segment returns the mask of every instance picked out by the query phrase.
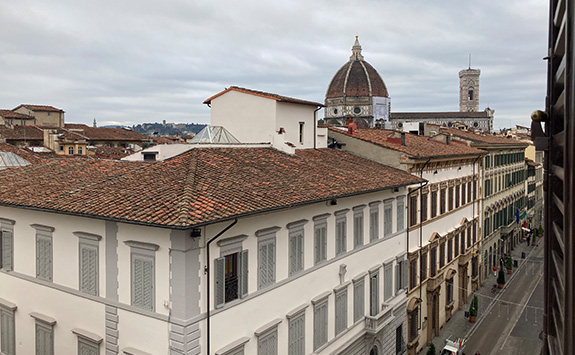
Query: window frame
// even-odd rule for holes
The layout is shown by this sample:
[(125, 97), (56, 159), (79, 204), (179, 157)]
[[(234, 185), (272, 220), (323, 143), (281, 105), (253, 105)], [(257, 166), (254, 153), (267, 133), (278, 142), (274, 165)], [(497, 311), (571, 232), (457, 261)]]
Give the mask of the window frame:
[[(258, 240), (257, 244), (258, 248), (258, 290), (273, 286), (276, 282), (277, 246), (276, 232), (281, 228), (277, 227), (272, 227), (257, 231), (255, 234)], [(262, 251), (263, 249), (267, 249), (265, 253), (265, 259)]]
[[(155, 266), (155, 252), (159, 249), (159, 245), (137, 241), (125, 241), (124, 243), (130, 247), (130, 261), (131, 269), (130, 273), (131, 277), (131, 305), (138, 308), (153, 312), (155, 311), (155, 289), (155, 274), (156, 270)], [(138, 275), (138, 270), (136, 266), (136, 262), (151, 263), (151, 269), (150, 273), (151, 280), (148, 280), (149, 286), (142, 285), (142, 293), (139, 297), (143, 300), (140, 304), (138, 300), (138, 293), (139, 291), (136, 286), (139, 278), (140, 278), (142, 283), (146, 282), (146, 277), (144, 269), (141, 275)], [(148, 289), (150, 293), (150, 302), (145, 302), (146, 295), (145, 294)]]
[(12, 271), (14, 267), (14, 233), (13, 233), (15, 221), (0, 218), (0, 269), (7, 271)]
[(313, 218), (314, 222), (314, 265), (316, 265), (327, 260), (327, 236), (328, 228), (327, 219), (330, 214), (324, 214)]
[[(53, 283), (53, 233), (55, 229), (52, 227), (34, 224), (32, 226), (36, 231), (35, 235), (36, 245), (36, 278)], [(41, 243), (48, 243), (47, 247), (47, 254), (43, 255), (40, 252)]]
[[(79, 282), (78, 287), (79, 291), (96, 296), (99, 294), (99, 241), (101, 240), (101, 236), (88, 233), (78, 232), (73, 232), (78, 238), (78, 271)], [(86, 268), (83, 267), (84, 255), (83, 251), (86, 251), (95, 253), (94, 261), (94, 265), (90, 265)], [(93, 291), (85, 287), (88, 278), (93, 278), (94, 287)], [(92, 269), (95, 275), (86, 275), (85, 272), (87, 272)], [(90, 263), (90, 260), (86, 261)]]
[(346, 210), (341, 210), (334, 213), (335, 217), (335, 229), (336, 233), (335, 254), (337, 256), (347, 253), (347, 215), (348, 209), (344, 209)]
[(288, 230), (288, 273), (290, 277), (300, 273), (305, 269), (305, 230), (304, 226), (309, 220), (302, 220), (290, 223), (286, 226)]
[(384, 201), (383, 225), (384, 229), (384, 238), (386, 238), (392, 235), (393, 233), (393, 201), (392, 199), (388, 199)]

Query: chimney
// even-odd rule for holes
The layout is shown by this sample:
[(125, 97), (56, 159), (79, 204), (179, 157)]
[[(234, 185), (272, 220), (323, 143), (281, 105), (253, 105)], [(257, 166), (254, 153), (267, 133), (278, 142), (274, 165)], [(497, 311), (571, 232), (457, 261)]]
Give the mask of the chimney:
[(401, 144), (404, 146), (406, 146), (406, 140), (405, 133), (403, 132), (401, 132)]
[(356, 130), (357, 130), (357, 125), (354, 123), (352, 122), (348, 124), (348, 132), (350, 135), (354, 135)]

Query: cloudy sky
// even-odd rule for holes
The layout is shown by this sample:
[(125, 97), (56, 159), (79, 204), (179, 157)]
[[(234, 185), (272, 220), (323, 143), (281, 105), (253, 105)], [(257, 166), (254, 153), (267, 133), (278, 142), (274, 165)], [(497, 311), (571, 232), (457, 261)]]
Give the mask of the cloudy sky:
[(517, 124), (528, 125), (531, 111), (544, 108), (546, 65), (548, 2), (544, 0), (489, 0), (473, 1), (451, 0), (434, 1), (422, 0), (289, 0), (285, 1), (177, 0), (100, 0), (96, 1), (58, 0), (3, 1), (0, 7), (0, 109), (11, 109), (22, 103), (50, 105), (66, 110), (66, 122), (91, 124), (95, 117), (99, 125), (112, 124), (129, 125), (146, 122), (209, 123), (210, 110), (202, 101), (232, 85), (323, 103), (331, 77), (349, 58), (355, 35), (359, 35), (365, 59), (377, 69), (387, 85), (392, 101), (392, 112), (458, 110), (458, 71), (467, 68), (470, 53), (472, 67), (480, 70), (480, 108), (495, 108), (495, 128), (511, 127)]

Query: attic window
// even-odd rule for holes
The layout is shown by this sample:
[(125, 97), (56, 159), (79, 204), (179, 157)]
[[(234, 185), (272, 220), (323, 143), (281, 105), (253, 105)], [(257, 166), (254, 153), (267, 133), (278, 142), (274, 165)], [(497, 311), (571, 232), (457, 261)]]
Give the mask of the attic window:
[(146, 161), (156, 161), (156, 155), (159, 153), (155, 152), (143, 152), (143, 160)]
[(303, 144), (304, 134), (304, 122), (299, 122), (299, 143), (302, 144)]

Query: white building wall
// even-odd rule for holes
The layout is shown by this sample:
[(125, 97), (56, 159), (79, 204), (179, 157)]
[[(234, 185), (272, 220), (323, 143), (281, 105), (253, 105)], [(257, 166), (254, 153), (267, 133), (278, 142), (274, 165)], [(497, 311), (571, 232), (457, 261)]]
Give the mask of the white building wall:
[[(313, 106), (296, 104), (290, 103), (278, 102), (276, 106), (277, 112), (276, 131), (280, 131), (280, 128), (284, 128), (286, 132), (285, 140), (294, 144), (298, 149), (314, 148), (314, 126), (316, 122), (314, 118), (314, 111), (317, 107)], [(300, 143), (299, 132), (300, 121), (304, 123), (303, 128), (303, 141)]]
[[(374, 267), (379, 268), (379, 303), (384, 304), (383, 287), (384, 283), (383, 262), (394, 262), (393, 278), (395, 278), (395, 261), (397, 256), (406, 257), (405, 230), (397, 232), (395, 201), (393, 212), (393, 236), (383, 239), (383, 200), (405, 195), (405, 188), (395, 193), (388, 191), (338, 200), (335, 206), (322, 202), (314, 205), (242, 219), (233, 227), (221, 236), (218, 240), (244, 234), (249, 237), (242, 242), (242, 249), (249, 249), (249, 292), (246, 298), (228, 303), (221, 309), (214, 309), (214, 299), (211, 300), (211, 348), (215, 351), (243, 337), (251, 338), (245, 345), (245, 354), (257, 354), (257, 338), (253, 331), (276, 319), (282, 320), (278, 327), (278, 348), (280, 354), (287, 352), (289, 321), (285, 315), (301, 306), (306, 304), (306, 353), (313, 353), (314, 306), (310, 301), (328, 291), (328, 345), (321, 348), (321, 354), (327, 354), (345, 346), (351, 341), (365, 332), (364, 319), (353, 325), (354, 294), (353, 283), (348, 284), (348, 329), (336, 337), (335, 332), (335, 303), (334, 288), (340, 285), (340, 266), (346, 264), (345, 283)], [(280, 226), (276, 234), (276, 283), (264, 289), (258, 291), (258, 240), (255, 233), (258, 229)], [(288, 276), (289, 249), (287, 224), (302, 219), (308, 220), (304, 227), (304, 271), (292, 277)], [(314, 266), (314, 217), (325, 213), (331, 213), (327, 219), (327, 261)], [(347, 213), (347, 253), (335, 256), (335, 212), (344, 209), (350, 209)], [(364, 204), (364, 246), (353, 250), (353, 207)], [(369, 202), (379, 201), (379, 241), (369, 244)], [(369, 275), (364, 275), (364, 296), (365, 314), (369, 314)], [(211, 243), (209, 266), (213, 269), (214, 259), (221, 255), (217, 243)], [(207, 228), (205, 237), (210, 238), (226, 227), (229, 222)], [(390, 302), (396, 305), (405, 302), (405, 292), (401, 291)], [(210, 273), (210, 287), (214, 286), (214, 274)], [(241, 327), (236, 326), (238, 318), (242, 320)], [(205, 298), (201, 303), (204, 311), (206, 306)], [(206, 276), (202, 276), (202, 283), (206, 282)], [(391, 283), (395, 292), (395, 279)], [(403, 312), (395, 317), (405, 316)]]
[(276, 130), (276, 111), (277, 101), (250, 94), (241, 93), (237, 91), (232, 90), (222, 95), (217, 97), (211, 101), (211, 126), (223, 126), (235, 137), (242, 143), (252, 143), (273, 142), (272, 136)]

